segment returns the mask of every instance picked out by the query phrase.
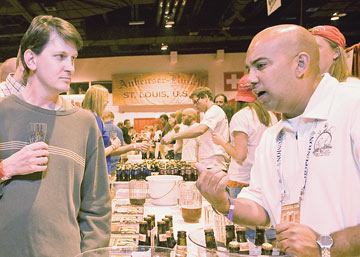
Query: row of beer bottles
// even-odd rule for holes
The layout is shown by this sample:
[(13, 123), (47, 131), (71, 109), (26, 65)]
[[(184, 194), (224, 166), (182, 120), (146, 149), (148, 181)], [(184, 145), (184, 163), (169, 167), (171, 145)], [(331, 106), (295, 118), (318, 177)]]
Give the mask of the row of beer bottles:
[[(236, 228), (236, 237), (235, 234), (235, 227), (232, 223), (225, 226), (226, 236), (226, 247), (230, 253), (239, 253), (245, 255), (250, 255), (249, 244), (245, 234), (247, 228), (238, 226)], [(254, 242), (256, 248), (257, 246), (260, 250), (262, 255), (271, 255), (273, 247), (272, 244), (265, 242), (265, 228), (261, 226), (256, 227), (255, 241)], [(214, 230), (212, 228), (204, 229), (205, 236), (206, 248), (214, 250), (217, 250), (217, 246), (214, 234)]]
[[(116, 181), (129, 181), (133, 179), (137, 179), (139, 180), (144, 179), (152, 174), (151, 170), (147, 168), (147, 165), (141, 164), (139, 165), (123, 165), (117, 169), (116, 174)], [(160, 173), (160, 175), (177, 175), (182, 176), (184, 181), (196, 181), (198, 177), (198, 173), (195, 167), (189, 166), (191, 165), (185, 165), (187, 166), (180, 169), (180, 173), (175, 173), (175, 169), (171, 168), (171, 165), (169, 169), (170, 172), (164, 173)]]
[(173, 233), (173, 219), (171, 215), (166, 215), (162, 220), (157, 222), (157, 227), (155, 227), (155, 215), (150, 215), (145, 217), (143, 222), (140, 222), (139, 227), (139, 246), (156, 246), (170, 248), (174, 248), (177, 244), (177, 249), (184, 251), (186, 250), (187, 243), (186, 238), (186, 231), (178, 231), (178, 236), (176, 242)]

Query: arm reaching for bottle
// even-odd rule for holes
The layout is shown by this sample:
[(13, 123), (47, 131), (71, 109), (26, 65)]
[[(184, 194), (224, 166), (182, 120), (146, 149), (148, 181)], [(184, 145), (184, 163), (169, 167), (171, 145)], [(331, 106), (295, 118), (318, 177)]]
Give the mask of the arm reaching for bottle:
[[(199, 171), (200, 175), (196, 183), (196, 185), (200, 192), (211, 205), (217, 210), (222, 213), (227, 213), (230, 207), (230, 203), (228, 199), (228, 195), (225, 190), (227, 185), (228, 179), (227, 174), (221, 170), (208, 169), (204, 166), (198, 163), (194, 165)], [(233, 221), (238, 224), (255, 226), (256, 225), (267, 225), (270, 221), (267, 213), (264, 208), (255, 202), (251, 200), (243, 198), (234, 199), (234, 217)]]

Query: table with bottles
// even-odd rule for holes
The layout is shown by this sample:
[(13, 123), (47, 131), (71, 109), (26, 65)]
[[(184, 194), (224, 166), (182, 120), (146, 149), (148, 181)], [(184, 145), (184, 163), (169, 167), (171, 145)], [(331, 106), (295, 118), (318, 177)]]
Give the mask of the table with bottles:
[[(176, 249), (185, 247), (192, 256), (200, 256), (205, 248), (216, 248), (208, 242), (212, 236), (213, 243), (219, 251), (224, 253), (235, 252), (257, 255), (265, 254), (270, 255), (280, 255), (276, 250), (272, 253), (274, 236), (265, 236), (265, 228), (259, 227), (256, 232), (251, 236), (245, 234), (245, 229), (239, 226), (235, 226), (222, 215), (215, 212), (209, 203), (202, 196), (201, 211), (201, 215), (198, 220), (191, 221), (192, 223), (184, 221), (182, 210), (179, 205), (181, 197), (180, 196), (177, 204), (169, 205), (165, 206), (161, 205), (154, 205), (151, 199), (147, 198), (142, 205), (130, 205), (129, 196), (119, 195), (117, 193), (113, 203), (113, 216), (112, 237), (111, 246), (136, 245), (167, 247)], [(141, 163), (120, 165), (117, 173), (116, 181), (123, 183), (131, 183), (131, 180), (143, 181), (148, 176), (163, 174), (176, 175), (180, 175), (183, 179), (184, 183), (195, 185), (193, 181), (197, 179), (197, 174), (191, 164), (177, 162), (145, 161)]]

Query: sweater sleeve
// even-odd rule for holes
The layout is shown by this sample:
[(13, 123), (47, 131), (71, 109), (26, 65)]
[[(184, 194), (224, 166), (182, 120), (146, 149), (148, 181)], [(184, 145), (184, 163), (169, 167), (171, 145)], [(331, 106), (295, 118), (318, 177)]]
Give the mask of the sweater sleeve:
[(85, 171), (81, 189), (81, 201), (80, 210), (78, 218), (81, 236), (81, 252), (88, 250), (108, 246), (110, 238), (111, 226), (111, 205), (109, 188), (103, 140), (100, 134), (95, 132), (94, 130), (93, 143), (89, 137), (87, 149), (88, 154), (86, 158)]

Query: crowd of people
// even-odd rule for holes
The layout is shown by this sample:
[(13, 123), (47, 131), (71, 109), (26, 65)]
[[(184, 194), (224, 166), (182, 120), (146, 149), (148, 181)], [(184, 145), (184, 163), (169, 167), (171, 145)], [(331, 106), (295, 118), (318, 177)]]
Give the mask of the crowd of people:
[[(317, 26), (308, 30), (298, 25), (280, 25), (264, 29), (252, 39), (246, 55), (247, 74), (239, 81), (235, 107), (229, 104), (225, 94), (214, 95), (209, 87), (198, 87), (189, 95), (195, 107), (160, 116), (161, 124), (149, 125), (137, 134), (127, 118), (123, 123), (114, 124), (114, 114), (107, 109), (109, 91), (101, 85), (93, 85), (86, 92), (81, 108), (73, 106), (64, 100), (60, 94), (69, 90), (72, 76), (75, 70), (74, 62), (82, 45), (81, 36), (72, 24), (60, 18), (40, 15), (34, 18), (21, 41), (17, 57), (2, 64), (1, 71), (7, 73), (7, 67), (14, 66), (13, 73), (0, 76), (5, 80), (0, 85), (0, 231), (7, 231), (0, 238), (0, 256), (74, 256), (82, 251), (107, 246), (110, 238), (111, 211), (108, 178), (114, 172), (122, 154), (135, 150), (143, 153), (145, 158), (162, 158), (183, 160), (196, 163), (200, 176), (196, 184), (201, 193), (215, 209), (236, 223), (247, 226), (274, 226), (277, 233), (277, 247), (286, 253), (298, 256), (344, 256), (360, 256), (360, 167), (360, 114), (355, 111), (360, 106), (359, 81), (351, 76), (345, 60), (345, 36), (334, 26)], [(29, 143), (29, 127), (31, 123), (47, 124), (42, 141)], [(282, 116), (279, 122), (274, 113)]]

